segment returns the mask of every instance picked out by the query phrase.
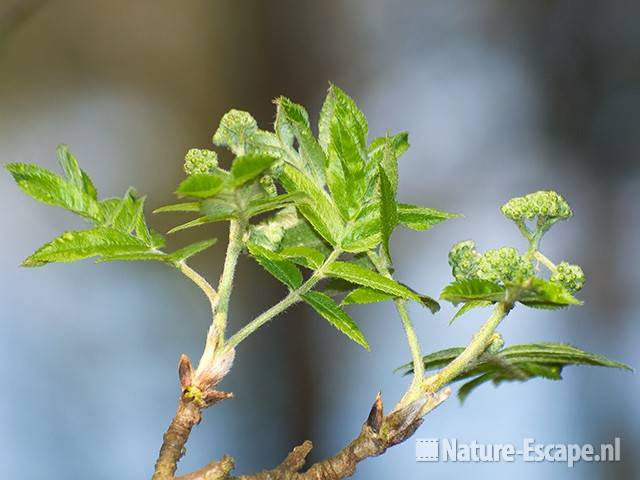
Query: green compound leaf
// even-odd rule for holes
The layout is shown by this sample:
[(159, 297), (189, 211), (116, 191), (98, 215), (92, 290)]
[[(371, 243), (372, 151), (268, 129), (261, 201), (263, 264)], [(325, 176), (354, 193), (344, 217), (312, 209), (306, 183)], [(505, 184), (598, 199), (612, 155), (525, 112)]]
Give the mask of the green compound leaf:
[(282, 184), (289, 193), (301, 192), (307, 195), (296, 202), (298, 209), (320, 235), (332, 245), (336, 245), (341, 236), (344, 227), (342, 219), (336, 205), (323, 189), (319, 187), (305, 175), (297, 169), (289, 164), (285, 164), (281, 178)]
[[(278, 100), (275, 101), (276, 109), (276, 117), (274, 123), (274, 129), (275, 135), (283, 148), (285, 149), (292, 149), (295, 138), (291, 125), (287, 118), (287, 114), (285, 110)], [(307, 126), (309, 125), (308, 118), (304, 121)]]
[(179, 212), (200, 212), (200, 202), (180, 202), (182, 203), (172, 204), (160, 207), (154, 210), (153, 213)]
[(360, 210), (367, 185), (365, 174), (365, 165), (367, 160), (366, 141), (368, 126), (366, 120), (351, 98), (336, 86), (332, 85), (324, 102), (319, 121), (320, 143), (327, 152), (328, 160), (327, 183), (344, 219), (351, 219)]
[(236, 205), (232, 203), (228, 200), (223, 198), (213, 198), (211, 199), (207, 199), (200, 203), (200, 213), (204, 215), (210, 222), (213, 222), (225, 220), (229, 220), (236, 217)]
[(329, 276), (342, 279), (355, 284), (363, 286), (401, 298), (406, 299), (411, 299), (420, 302), (420, 296), (403, 285), (393, 280), (354, 263), (337, 261), (327, 267), (325, 273)]
[[(509, 346), (496, 353), (485, 352), (479, 359), (452, 381), (471, 379), (460, 388), (458, 395), (461, 402), (476, 388), (482, 384), (492, 380), (495, 386), (505, 381), (524, 381), (538, 377), (556, 380), (561, 379), (562, 369), (567, 366), (576, 365), (587, 365), (632, 370), (628, 365), (611, 360), (604, 356), (582, 350), (571, 345), (559, 343), (540, 343)], [(461, 347), (443, 350), (427, 355), (423, 359), (426, 370), (430, 370), (442, 368), (458, 356), (465, 349)], [(412, 366), (409, 362), (398, 369), (406, 374), (412, 373)]]
[(317, 269), (325, 262), (325, 255), (321, 252), (313, 248), (305, 246), (290, 246), (292, 247), (287, 247), (279, 251), (278, 254), (285, 258), (289, 259), (310, 269)]
[(164, 245), (164, 238), (147, 227), (143, 212), (145, 198), (138, 196), (133, 188), (129, 188), (122, 198), (109, 198), (101, 201), (97, 201), (97, 192), (90, 178), (80, 167), (77, 160), (70, 152), (67, 146), (62, 145), (57, 148), (58, 160), (67, 178), (61, 177), (34, 165), (18, 164), (11, 164), (7, 167), (23, 190), (35, 198), (48, 204), (60, 206), (80, 215), (91, 219), (96, 228), (67, 232), (43, 246), (24, 261), (24, 266), (39, 266), (53, 262), (68, 262), (96, 256), (104, 261), (113, 258), (129, 260), (158, 258), (164, 254), (156, 250)]
[(437, 313), (440, 309), (441, 308), (439, 302), (438, 302), (433, 298), (427, 295), (422, 294), (418, 294), (419, 298), (419, 303), (420, 303), (425, 307), (429, 309), (433, 314)]
[(395, 194), (391, 184), (383, 168), (379, 166), (380, 194), (380, 222), (382, 238), (382, 246), (387, 257), (390, 258), (389, 247), (389, 240), (393, 231), (397, 225), (398, 219), (397, 205), (395, 199)]
[(396, 299), (393, 295), (369, 288), (365, 287), (359, 287), (348, 293), (341, 302), (342, 305), (357, 304), (365, 304), (381, 302)]
[(506, 292), (505, 288), (495, 283), (489, 281), (477, 279), (467, 279), (453, 282), (446, 286), (441, 293), (440, 298), (455, 304), (472, 301), (484, 301), (495, 302), (503, 300)]
[(184, 261), (193, 256), (209, 248), (214, 245), (218, 241), (215, 238), (197, 242), (184, 247), (173, 252), (168, 255), (173, 262), (179, 262)]
[(292, 289), (298, 288), (302, 283), (303, 279), (300, 271), (295, 264), (290, 261), (285, 259), (276, 253), (255, 244), (249, 243), (248, 248), (250, 253), (262, 267), (277, 279)]
[(458, 318), (468, 312), (476, 308), (483, 307), (491, 305), (492, 301), (480, 300), (476, 300), (474, 301), (470, 301), (464, 304), (449, 321), (449, 326)]
[[(444, 367), (464, 351), (464, 347), (453, 347), (434, 352), (424, 356), (423, 362), (426, 371), (439, 369)], [(413, 373), (413, 362), (408, 362), (395, 369), (395, 373), (401, 373), (404, 375), (408, 375)]]
[(327, 176), (327, 184), (332, 197), (343, 219), (349, 219), (357, 207), (351, 203), (346, 178), (345, 180), (341, 161), (334, 151), (330, 149), (329, 156), (329, 163), (326, 174)]
[(122, 199), (108, 199), (102, 202), (101, 205), (105, 220), (102, 226), (111, 227), (129, 234), (135, 228), (138, 223), (138, 219), (143, 216), (144, 198), (138, 198), (135, 189), (129, 188)]
[(236, 157), (231, 166), (231, 173), (233, 177), (233, 185), (236, 187), (240, 186), (253, 179), (265, 171), (277, 160), (272, 156), (261, 154), (248, 154), (246, 155)]
[(40, 248), (23, 262), (23, 266), (30, 267), (41, 266), (53, 262), (70, 262), (96, 256), (107, 256), (138, 253), (148, 252), (151, 248), (143, 241), (113, 228), (100, 227), (95, 229), (67, 232), (63, 234)]
[(371, 142), (368, 153), (370, 165), (374, 166), (379, 165), (384, 169), (392, 187), (394, 194), (397, 192), (398, 182), (398, 160), (409, 147), (407, 132), (402, 132), (390, 137), (380, 137)]
[(449, 219), (462, 217), (460, 214), (452, 213), (415, 205), (400, 203), (398, 206), (398, 220), (400, 224), (411, 229), (419, 231), (425, 231), (442, 222)]
[(459, 378), (469, 378), (476, 375), (479, 376), (463, 385), (458, 392), (459, 399), (463, 402), (473, 390), (482, 384), (492, 380), (495, 386), (505, 381), (524, 381), (537, 377), (555, 380), (560, 380), (562, 371), (565, 366), (578, 365), (587, 365), (632, 370), (628, 365), (611, 360), (601, 355), (588, 352), (566, 344), (543, 343), (544, 344), (518, 345), (506, 348), (496, 354), (484, 354), (473, 368)]
[(331, 87), (330, 88), (321, 108), (318, 123), (318, 142), (324, 151), (328, 153), (328, 148), (331, 138), (330, 128), (331, 122), (335, 115), (335, 93)]
[(320, 292), (314, 291), (310, 291), (302, 295), (303, 300), (307, 303), (319, 314), (340, 331), (367, 350), (370, 350), (369, 345), (363, 334), (353, 319), (345, 312), (328, 296)]
[(577, 299), (566, 289), (561, 285), (557, 283), (538, 278), (531, 278), (519, 292), (517, 296), (517, 300), (528, 307), (553, 309), (566, 307), (572, 305), (580, 305), (583, 303)]
[(368, 131), (368, 124), (364, 115), (357, 106), (353, 99), (346, 94), (342, 89), (332, 84), (329, 89), (327, 101), (333, 101), (333, 113), (332, 118), (336, 118), (351, 132), (361, 147), (365, 148)]
[[(334, 294), (338, 294), (347, 292), (341, 303), (342, 305), (355, 304), (363, 304), (380, 302), (384, 301), (402, 299), (401, 297), (370, 288), (366, 287), (355, 287), (354, 283), (346, 281), (342, 279), (333, 279), (343, 283), (331, 282), (325, 286), (329, 293)], [(439, 302), (426, 295), (422, 295), (405, 286), (409, 290), (416, 294), (418, 303), (427, 308), (433, 313), (439, 312), (440, 308)]]
[[(98, 222), (103, 221), (100, 207), (94, 196), (95, 189), (87, 191), (84, 186), (80, 187), (76, 184), (62, 178), (52, 172), (35, 165), (20, 163), (10, 163), (5, 166), (18, 185), (26, 194), (43, 203), (64, 208), (74, 213)], [(72, 168), (68, 164), (66, 168)]]
[(365, 164), (366, 156), (358, 140), (354, 137), (354, 133), (348, 129), (338, 116), (331, 122), (331, 141), (329, 149), (328, 185), (344, 218), (349, 219), (353, 218), (361, 208), (367, 185), (365, 175)]
[(218, 239), (211, 239), (203, 241), (197, 242), (177, 250), (169, 254), (155, 251), (134, 253), (120, 253), (100, 256), (96, 262), (119, 261), (158, 261), (168, 263), (174, 265), (187, 259), (207, 249), (216, 243)]
[(247, 217), (251, 217), (274, 210), (287, 207), (295, 204), (296, 200), (301, 201), (305, 199), (306, 194), (299, 192), (278, 195), (274, 197), (262, 198), (250, 201), (250, 202), (247, 208)]
[(146, 252), (142, 252), (138, 253), (127, 253), (103, 255), (96, 259), (96, 263), (100, 263), (114, 261), (158, 261), (167, 263), (171, 263), (171, 259), (170, 256), (164, 253)]
[(207, 174), (204, 173), (191, 175), (181, 182), (176, 191), (176, 194), (180, 196), (187, 196), (199, 198), (206, 198), (215, 196), (219, 192), (221, 191), (225, 184), (225, 179), (222, 175), (216, 174)]
[(95, 200), (97, 200), (97, 191), (92, 181), (85, 171), (80, 169), (78, 162), (75, 156), (71, 154), (67, 145), (59, 145), (56, 151), (58, 159), (68, 181)]
[(381, 243), (382, 239), (380, 215), (380, 205), (376, 203), (364, 207), (360, 214), (353, 222), (351, 227), (346, 231), (342, 244), (342, 249), (348, 252), (357, 253), (365, 252), (373, 249)]
[(83, 174), (79, 166), (77, 159), (71, 153), (67, 145), (58, 145), (56, 152), (59, 163), (63, 170), (68, 181), (79, 189), (85, 191), (85, 183), (83, 178)]
[(366, 189), (365, 169), (365, 157), (353, 135), (336, 119), (332, 123), (332, 137), (329, 152), (328, 185), (344, 218), (351, 219), (360, 210)]
[(95, 200), (98, 198), (98, 193), (96, 188), (91, 179), (85, 171), (82, 171), (83, 185), (83, 189), (89, 196)]
[(190, 221), (174, 227), (167, 232), (168, 234), (172, 234), (180, 231), (195, 227), (201, 226), (215, 221), (206, 216), (202, 216)]
[(327, 166), (327, 159), (323, 150), (318, 143), (313, 134), (309, 126), (308, 115), (305, 109), (301, 106), (284, 97), (281, 97), (276, 101), (279, 107), (279, 121), (286, 123), (288, 129), (295, 137), (299, 145), (300, 154), (307, 171), (318, 185), (323, 186), (325, 182), (325, 170)]
[(299, 218), (299, 221), (292, 225), (286, 227), (283, 232), (279, 246), (279, 248), (283, 249), (300, 246), (313, 248), (327, 256), (332, 250), (329, 245), (317, 232), (305, 218)]

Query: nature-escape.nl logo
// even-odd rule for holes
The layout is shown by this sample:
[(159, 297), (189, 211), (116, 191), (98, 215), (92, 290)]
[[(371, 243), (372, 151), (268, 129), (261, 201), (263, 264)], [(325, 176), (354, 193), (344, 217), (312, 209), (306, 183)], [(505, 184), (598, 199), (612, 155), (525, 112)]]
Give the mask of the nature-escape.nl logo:
[(527, 462), (555, 462), (566, 463), (567, 467), (572, 467), (579, 462), (617, 462), (621, 460), (620, 447), (620, 438), (616, 437), (612, 443), (593, 445), (595, 444), (552, 443), (548, 444), (536, 442), (534, 438), (524, 438), (521, 445), (510, 444), (481, 443), (474, 440), (470, 442), (460, 442), (456, 439), (448, 438), (438, 439), (432, 438), (416, 440), (416, 461), (421, 462), (513, 462), (518, 459)]

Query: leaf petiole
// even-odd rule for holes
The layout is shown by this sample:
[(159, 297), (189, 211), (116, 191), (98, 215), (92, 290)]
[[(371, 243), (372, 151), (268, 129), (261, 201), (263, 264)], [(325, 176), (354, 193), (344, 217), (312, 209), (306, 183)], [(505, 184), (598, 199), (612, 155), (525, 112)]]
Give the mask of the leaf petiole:
[[(422, 391), (424, 372), (424, 368), (419, 340), (418, 339), (406, 306), (406, 301), (403, 299), (395, 299), (394, 303), (404, 329), (408, 344), (411, 352), (414, 372), (413, 380), (408, 390), (401, 400), (399, 406), (408, 404), (420, 395)], [(373, 251), (368, 251), (367, 255), (380, 274), (384, 275), (391, 279), (387, 260)]]
[(342, 252), (340, 249), (335, 249), (326, 259), (323, 263), (299, 288), (291, 290), (288, 295), (247, 324), (229, 338), (225, 344), (225, 349), (230, 349), (234, 348), (245, 339), (263, 325), (284, 311), (291, 306), (299, 302), (302, 296), (314, 287), (324, 276), (324, 271), (339, 258)]

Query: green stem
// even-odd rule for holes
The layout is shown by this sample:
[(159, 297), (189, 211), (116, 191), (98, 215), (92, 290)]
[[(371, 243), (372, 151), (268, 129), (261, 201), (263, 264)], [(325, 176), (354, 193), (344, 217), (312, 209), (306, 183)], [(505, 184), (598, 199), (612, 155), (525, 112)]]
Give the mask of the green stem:
[(238, 259), (243, 247), (243, 239), (244, 227), (242, 223), (236, 220), (231, 220), (229, 230), (229, 238), (223, 270), (219, 281), (218, 290), (215, 301), (212, 305), (212, 309), (214, 313), (213, 320), (208, 332), (204, 350), (198, 366), (198, 372), (205, 369), (209, 368), (213, 363), (216, 352), (224, 343), (225, 332), (226, 328), (230, 297), (232, 290), (234, 277)]
[(212, 316), (215, 309), (217, 294), (214, 288), (209, 284), (207, 280), (189, 266), (183, 261), (176, 263), (176, 266), (180, 271), (182, 273), (196, 284), (203, 292), (207, 297), (211, 305), (212, 312)]
[[(412, 356), (414, 374), (412, 383), (401, 403), (410, 402), (413, 396), (419, 394), (422, 388), (424, 372), (424, 367), (420, 345), (414, 328), (406, 306), (406, 301), (402, 299), (396, 299), (394, 303), (401, 320)], [(373, 251), (369, 251), (367, 255), (380, 274), (384, 275), (389, 278), (392, 278), (389, 269), (387, 261)]]
[(547, 267), (552, 273), (556, 271), (556, 265), (548, 258), (540, 252), (539, 251), (535, 251), (534, 253), (534, 257), (541, 263)]
[(524, 221), (520, 220), (515, 222), (518, 228), (522, 234), (527, 240), (531, 245), (533, 234), (527, 227)]
[(405, 300), (400, 299), (396, 299), (395, 302), (396, 309), (401, 319), (409, 347), (411, 352), (414, 370), (414, 376), (410, 387), (401, 403), (409, 403), (414, 399), (413, 396), (420, 394), (422, 389), (424, 373), (424, 365), (420, 345), (407, 309)]
[(296, 289), (291, 291), (287, 296), (251, 321), (229, 338), (225, 345), (226, 348), (234, 348), (259, 328), (266, 323), (300, 300), (303, 295), (314, 287), (324, 276), (324, 270), (330, 265), (335, 262), (342, 252), (338, 248), (329, 255), (323, 263), (301, 286)]
[(467, 347), (458, 356), (439, 372), (426, 380), (424, 385), (428, 392), (435, 392), (452, 381), (460, 374), (484, 352), (491, 342), (495, 330), (500, 323), (506, 316), (513, 306), (511, 303), (501, 302), (496, 305), (492, 314), (489, 318), (475, 334)]
[(226, 327), (230, 297), (232, 290), (234, 277), (238, 259), (243, 247), (243, 225), (237, 220), (230, 221), (229, 238), (223, 270), (218, 287), (217, 303), (215, 316), (213, 322), (213, 326), (223, 338)]
[(297, 295), (297, 291), (291, 291), (287, 296), (254, 319), (230, 337), (224, 346), (229, 349), (234, 348), (261, 326), (281, 313), (292, 305), (299, 301), (299, 295)]

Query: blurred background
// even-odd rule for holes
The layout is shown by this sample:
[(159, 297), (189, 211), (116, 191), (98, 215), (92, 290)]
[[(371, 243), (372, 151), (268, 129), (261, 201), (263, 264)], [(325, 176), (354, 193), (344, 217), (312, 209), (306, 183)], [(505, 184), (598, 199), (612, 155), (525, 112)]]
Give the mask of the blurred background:
[[(451, 279), (446, 255), (452, 243), (473, 236), (481, 250), (512, 243), (524, 247), (516, 229), (500, 215), (499, 206), (511, 197), (541, 189), (558, 189), (575, 209), (573, 221), (557, 226), (545, 239), (544, 248), (549, 257), (583, 265), (589, 280), (581, 295), (586, 305), (557, 313), (518, 308), (501, 329), (507, 342), (566, 341), (640, 367), (639, 241), (640, 65), (640, 3), (621, 1), (349, 1), (156, 1), (0, 0), (0, 162), (34, 162), (56, 171), (55, 146), (67, 142), (104, 196), (121, 195), (129, 184), (148, 196), (148, 211), (171, 201), (188, 147), (207, 147), (221, 116), (232, 107), (251, 111), (265, 129), (275, 116), (271, 100), (282, 93), (307, 107), (315, 119), (330, 80), (354, 96), (370, 121), (371, 137), (408, 129), (412, 147), (402, 160), (399, 197), (406, 201), (466, 214), (426, 233), (398, 230), (391, 239), (399, 278), (434, 296)], [(178, 399), (176, 365), (181, 351), (198, 359), (208, 323), (208, 302), (189, 281), (162, 265), (86, 262), (35, 269), (18, 269), (19, 261), (64, 230), (78, 228), (78, 218), (24, 197), (6, 173), (1, 175), (0, 293), (0, 477), (27, 479), (148, 479), (164, 432)], [(293, 308), (241, 345), (233, 370), (223, 385), (237, 397), (210, 410), (189, 441), (180, 472), (190, 471), (225, 453), (235, 456), (239, 474), (275, 466), (291, 447), (308, 438), (315, 442), (312, 461), (334, 453), (356, 435), (379, 388), (389, 409), (409, 382), (392, 371), (409, 357), (402, 330), (391, 305), (350, 309), (373, 346), (366, 354), (305, 307)], [(525, 436), (547, 443), (607, 443), (620, 436), (623, 461), (606, 464), (488, 464), (416, 463), (414, 438), (360, 465), (354, 479), (408, 478), (575, 479), (640, 479), (640, 424), (638, 375), (585, 367), (566, 368), (563, 383), (543, 381), (479, 388), (462, 407), (454, 397), (428, 417), (415, 437), (457, 438), (461, 441), (520, 443)], [(241, 259), (230, 324), (234, 330), (285, 293), (248, 258)], [(487, 312), (479, 310), (446, 327), (454, 310), (446, 305), (436, 317), (415, 306), (415, 322), (425, 352), (466, 343)], [(213, 279), (219, 276), (226, 230), (206, 227), (172, 235), (172, 247), (215, 235), (222, 241), (192, 263)], [(150, 220), (163, 232), (186, 217), (169, 213)]]

